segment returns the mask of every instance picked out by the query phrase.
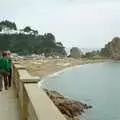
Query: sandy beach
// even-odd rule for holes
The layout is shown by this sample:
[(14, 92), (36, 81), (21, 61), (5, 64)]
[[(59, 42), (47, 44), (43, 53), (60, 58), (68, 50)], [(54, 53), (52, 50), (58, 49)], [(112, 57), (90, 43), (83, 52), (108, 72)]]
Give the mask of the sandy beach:
[(77, 66), (79, 65), (91, 63), (102, 62), (107, 61), (103, 59), (94, 60), (82, 59), (81, 59), (63, 58), (65, 59), (49, 59), (45, 58), (47, 59), (42, 60), (44, 59), (38, 60), (34, 60), (30, 59), (26, 60), (18, 60), (17, 62), (22, 65), (25, 66), (25, 67), (29, 72), (31, 75), (38, 76), (42, 77), (45, 76), (49, 75), (64, 69), (67, 68)]

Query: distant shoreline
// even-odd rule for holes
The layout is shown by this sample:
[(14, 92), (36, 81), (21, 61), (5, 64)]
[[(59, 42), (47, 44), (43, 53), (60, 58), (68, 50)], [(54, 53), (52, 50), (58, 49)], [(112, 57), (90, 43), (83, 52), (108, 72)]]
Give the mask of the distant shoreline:
[(68, 70), (81, 66), (79, 65), (90, 64), (104, 62), (111, 61), (108, 59), (97, 59), (93, 60), (87, 59), (74, 59), (70, 58), (60, 59), (47, 59), (47, 58), (43, 60), (30, 60), (32, 59), (26, 60), (21, 60), (17, 61), (22, 65), (26, 67), (25, 68), (29, 71), (29, 73), (35, 76), (38, 76), (42, 78), (51, 77), (59, 74), (67, 70)]
[(101, 60), (99, 61), (98, 60), (94, 61), (95, 62), (91, 61), (86, 63), (83, 63), (81, 64), (68, 67), (66, 67), (62, 69), (59, 71), (54, 72), (45, 76), (43, 76), (40, 82), (43, 82), (45, 79), (54, 77), (60, 75), (60, 74), (73, 69), (78, 68), (82, 65), (91, 64), (100, 63), (107, 62), (107, 60), (103, 61), (105, 60)]
[(90, 60), (89, 62), (85, 62), (81, 64), (75, 65), (68, 67), (66, 67), (58, 71), (56, 71), (52, 73), (45, 76), (42, 76), (41, 81), (39, 83), (39, 87), (43, 85), (42, 84), (45, 80), (53, 77), (54, 79), (54, 77), (59, 75), (67, 71), (78, 68), (82, 65), (90, 64), (101, 63), (111, 61), (109, 60), (98, 60), (92, 61)]

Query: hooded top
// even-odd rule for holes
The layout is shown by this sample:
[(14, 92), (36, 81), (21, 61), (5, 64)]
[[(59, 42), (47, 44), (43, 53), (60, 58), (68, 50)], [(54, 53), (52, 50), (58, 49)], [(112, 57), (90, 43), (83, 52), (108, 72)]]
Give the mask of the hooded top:
[(8, 72), (9, 72), (10, 68), (9, 70), (9, 64), (7, 59), (1, 56), (0, 57), (0, 70), (4, 70)]
[(4, 51), (3, 53), (3, 57), (7, 59), (8, 61), (8, 66), (10, 70), (12, 66), (12, 61), (10, 55), (11, 57), (11, 52), (9, 51)]

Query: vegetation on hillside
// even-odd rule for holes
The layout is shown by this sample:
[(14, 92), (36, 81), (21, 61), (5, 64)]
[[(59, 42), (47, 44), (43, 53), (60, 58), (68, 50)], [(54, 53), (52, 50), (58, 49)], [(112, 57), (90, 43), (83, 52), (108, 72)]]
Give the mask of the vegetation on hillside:
[(17, 30), (17, 27), (15, 23), (13, 22), (11, 22), (7, 20), (3, 21), (1, 21), (0, 24), (0, 31), (5, 30), (3, 29), (12, 30)]
[(100, 54), (100, 51), (98, 50), (94, 50), (90, 52), (86, 52), (85, 55), (82, 55), (83, 58), (94, 59), (101, 59), (102, 58)]
[(44, 35), (40, 35), (37, 30), (35, 30), (27, 26), (24, 28), (20, 30), (18, 30), (16, 24), (7, 20), (0, 22), (0, 48), (10, 50), (13, 52), (17, 53), (21, 55), (26, 55), (35, 53), (38, 54), (44, 53), (47, 56), (54, 55), (65, 56), (66, 54), (65, 49), (62, 43), (60, 42), (56, 42), (55, 36), (51, 33), (45, 33)]
[(118, 37), (114, 37), (111, 42), (109, 42), (105, 45), (104, 49), (103, 47), (100, 51), (94, 51), (88, 52), (81, 56), (84, 58), (93, 59), (101, 59), (105, 58), (112, 59), (118, 59), (119, 61), (120, 57), (120, 38)]
[(112, 40), (112, 41), (105, 45), (105, 47), (101, 49), (101, 53), (100, 51), (101, 56), (102, 56), (115, 59), (120, 59), (120, 38), (118, 37), (114, 37)]

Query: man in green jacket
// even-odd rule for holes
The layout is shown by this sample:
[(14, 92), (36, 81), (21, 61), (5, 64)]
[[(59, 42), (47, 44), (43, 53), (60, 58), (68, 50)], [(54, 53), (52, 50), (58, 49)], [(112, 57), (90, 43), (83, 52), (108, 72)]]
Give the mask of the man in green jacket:
[[(9, 75), (9, 67), (8, 60), (2, 56), (2, 51), (0, 49), (0, 91), (2, 91), (3, 86), (2, 85), (2, 81), (3, 77)], [(7, 79), (4, 79), (4, 86), (7, 91)]]
[(8, 60), (8, 64), (9, 70), (8, 69), (9, 75), (7, 76), (8, 78), (8, 86), (10, 87), (11, 86), (11, 82), (12, 72), (12, 66), (11, 53), (10, 51), (4, 51), (3, 53), (3, 57), (4, 57)]

